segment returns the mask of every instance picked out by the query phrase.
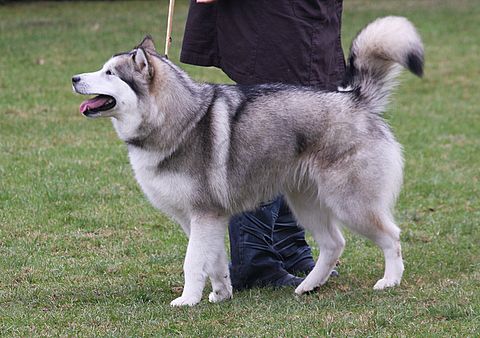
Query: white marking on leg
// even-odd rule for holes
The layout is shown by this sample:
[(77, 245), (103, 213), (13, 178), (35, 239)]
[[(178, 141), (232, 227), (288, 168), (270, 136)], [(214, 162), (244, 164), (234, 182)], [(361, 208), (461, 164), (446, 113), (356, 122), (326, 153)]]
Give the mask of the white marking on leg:
[(201, 299), (207, 275), (215, 281), (213, 283), (214, 291), (218, 293), (218, 301), (224, 299), (231, 298), (231, 288), (229, 276), (220, 282), (217, 275), (229, 271), (224, 246), (224, 237), (227, 220), (225, 217), (216, 217), (209, 214), (201, 214), (192, 217), (189, 242), (184, 265), (184, 271), (185, 283), (182, 296), (171, 302), (171, 306), (192, 306), (198, 303)]
[(396, 286), (400, 284), (404, 269), (404, 266), (401, 251), (401, 246), (399, 238), (399, 229), (392, 221), (384, 222), (387, 232), (378, 234), (375, 240), (376, 244), (380, 246), (383, 251), (385, 259), (385, 268), (384, 277), (378, 281), (374, 286), (374, 290), (381, 290), (390, 287)]

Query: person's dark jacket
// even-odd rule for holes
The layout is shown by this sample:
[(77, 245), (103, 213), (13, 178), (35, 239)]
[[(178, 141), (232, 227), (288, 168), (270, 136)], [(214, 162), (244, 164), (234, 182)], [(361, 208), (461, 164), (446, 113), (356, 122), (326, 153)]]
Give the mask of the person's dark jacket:
[(252, 84), (277, 82), (318, 86), (327, 89), (334, 89), (341, 80), (345, 67), (340, 35), (341, 27), (342, 0), (219, 0), (213, 4), (198, 4), (192, 0), (188, 15), (180, 60), (185, 63), (203, 66), (215, 66), (221, 68), (231, 79), (242, 84)]

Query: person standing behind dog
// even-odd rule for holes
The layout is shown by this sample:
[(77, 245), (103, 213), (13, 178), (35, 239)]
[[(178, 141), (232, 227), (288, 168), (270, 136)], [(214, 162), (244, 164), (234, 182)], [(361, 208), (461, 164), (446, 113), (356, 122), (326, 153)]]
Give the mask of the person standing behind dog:
[[(187, 18), (180, 62), (201, 66), (214, 66), (220, 68), (235, 82), (246, 85), (273, 83), (313, 86), (321, 90), (336, 90), (345, 72), (344, 54), (341, 45), (341, 30), (342, 0), (192, 0)], [(305, 233), (298, 225), (283, 198), (279, 197), (254, 211), (241, 214), (232, 218), (229, 225), (231, 253), (231, 278), (234, 289), (239, 290), (256, 286), (298, 286), (303, 279), (294, 275), (300, 273), (308, 273), (314, 266), (311, 250), (305, 240)]]

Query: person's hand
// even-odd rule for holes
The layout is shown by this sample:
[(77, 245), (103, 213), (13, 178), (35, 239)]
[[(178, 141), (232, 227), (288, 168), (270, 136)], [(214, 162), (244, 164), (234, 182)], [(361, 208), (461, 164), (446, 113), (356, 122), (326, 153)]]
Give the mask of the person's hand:
[(211, 3), (216, 2), (216, 0), (196, 0), (197, 3)]

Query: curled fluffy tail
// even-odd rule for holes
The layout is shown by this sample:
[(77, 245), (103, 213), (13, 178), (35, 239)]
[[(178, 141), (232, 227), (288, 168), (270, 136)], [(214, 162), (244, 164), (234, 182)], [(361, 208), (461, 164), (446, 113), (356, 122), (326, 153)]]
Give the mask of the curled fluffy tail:
[(419, 77), (423, 76), (424, 51), (421, 39), (412, 23), (405, 18), (390, 16), (375, 20), (360, 31), (357, 37), (353, 40), (348, 61), (347, 70), (342, 85), (338, 90), (347, 91), (352, 91), (357, 101), (366, 105), (371, 112), (381, 114), (387, 104), (389, 95), (396, 83), (396, 79), (402, 67), (406, 68)]

